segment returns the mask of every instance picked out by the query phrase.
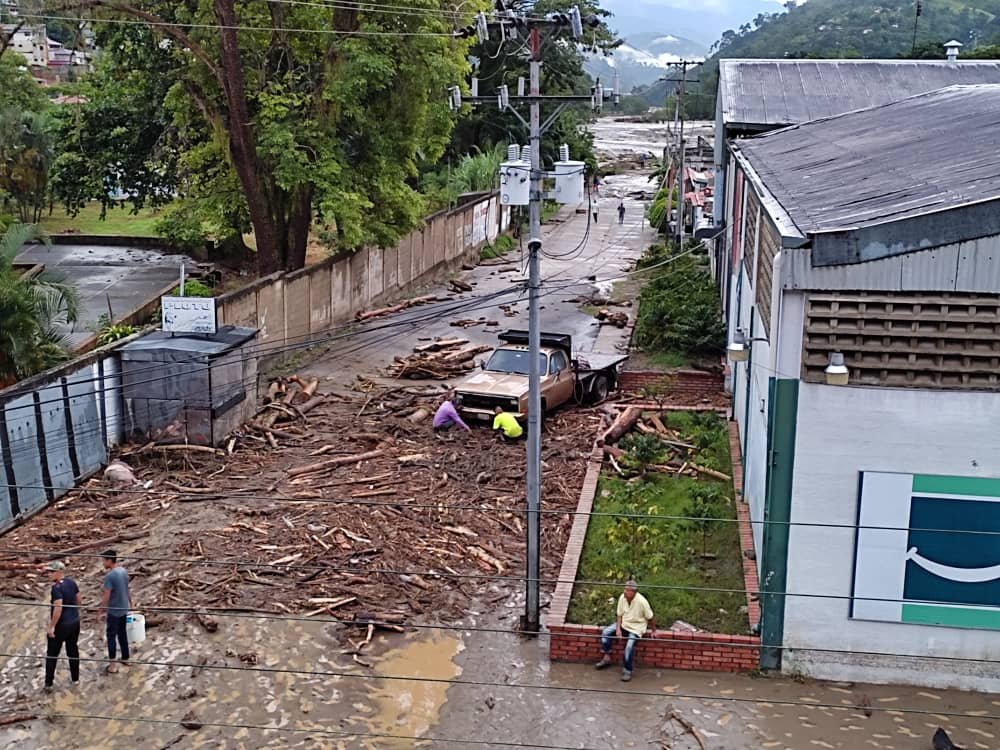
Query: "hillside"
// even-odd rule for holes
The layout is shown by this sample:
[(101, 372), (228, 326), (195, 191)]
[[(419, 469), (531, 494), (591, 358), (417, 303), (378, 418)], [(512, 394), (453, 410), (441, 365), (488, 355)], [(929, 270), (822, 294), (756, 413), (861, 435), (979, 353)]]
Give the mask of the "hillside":
[[(716, 46), (718, 54), (725, 58), (842, 57), (891, 58), (909, 56), (913, 42), (915, 7), (913, 0), (811, 0), (786, 12), (757, 16), (756, 28), (749, 24), (724, 34)], [(923, 0), (916, 36), (917, 46), (938, 45), (952, 38), (964, 42), (970, 50), (976, 42), (989, 43), (1000, 33), (1000, 0)]]
[(655, 32), (644, 32), (627, 36), (611, 57), (593, 55), (585, 62), (585, 70), (593, 78), (599, 78), (610, 86), (615, 70), (619, 73), (621, 90), (626, 93), (635, 88), (650, 85), (665, 75), (672, 63), (685, 59), (703, 59), (709, 54), (705, 45), (675, 34)]
[[(914, 38), (914, 0), (809, 0), (796, 6), (787, 3), (784, 11), (761, 15), (738, 29), (726, 31), (712, 49), (713, 54), (699, 72), (701, 94), (690, 98), (686, 108), (691, 117), (714, 117), (714, 103), (718, 80), (718, 59), (723, 58), (860, 58), (889, 59), (905, 57), (944, 57), (942, 43), (954, 38), (964, 43), (963, 56), (982, 56), (995, 56), (996, 49), (988, 46), (1000, 44), (1000, 0), (922, 0), (922, 14), (917, 25), (915, 54), (911, 54)], [(646, 98), (654, 101), (663, 95), (663, 90), (651, 90)]]

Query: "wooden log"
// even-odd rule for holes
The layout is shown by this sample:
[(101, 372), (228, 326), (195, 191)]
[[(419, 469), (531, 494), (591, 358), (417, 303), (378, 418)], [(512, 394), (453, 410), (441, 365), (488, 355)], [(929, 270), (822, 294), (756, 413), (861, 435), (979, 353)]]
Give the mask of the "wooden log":
[(298, 406), (298, 410), (301, 414), (305, 414), (316, 408), (316, 407), (325, 402), (326, 396), (322, 394), (312, 396), (308, 401), (307, 401)]
[(473, 288), (471, 284), (463, 280), (459, 279), (452, 279), (449, 284), (458, 291), (463, 292), (467, 292), (472, 291)]
[(690, 467), (699, 473), (725, 481), (731, 481), (731, 476), (713, 469), (712, 469), (692, 463), (691, 462)]
[(482, 345), (478, 346), (472, 346), (436, 359), (435, 362), (447, 365), (453, 365), (462, 363), (472, 359), (479, 354), (490, 350), (494, 347), (487, 345)]
[(298, 467), (288, 470), (288, 476), (294, 478), (302, 475), (326, 470), (327, 469), (351, 464), (380, 457), (385, 455), (385, 450), (377, 449), (367, 452), (346, 456), (338, 457), (319, 462)]
[(615, 443), (631, 430), (634, 425), (638, 422), (642, 414), (642, 409), (634, 406), (629, 406), (620, 413), (610, 427), (604, 434), (601, 439), (603, 445), (611, 445)]
[(464, 345), (469, 343), (469, 339), (458, 337), (440, 339), (426, 344), (419, 345), (414, 347), (414, 352), (419, 353), (433, 352)]
[(217, 448), (206, 446), (183, 444), (168, 444), (164, 445), (148, 444), (140, 449), (139, 453), (143, 453), (155, 451), (162, 452), (200, 452), (218, 455), (225, 455), (225, 451)]
[(419, 408), (407, 417), (407, 421), (416, 424), (422, 422), (430, 416), (430, 413), (428, 409), (422, 407)]
[(12, 724), (36, 720), (38, 715), (27, 713), (22, 713), (20, 714), (15, 714), (3, 716), (0, 716), (0, 726), (7, 726)]
[(262, 403), (268, 404), (278, 399), (279, 395), (283, 394), (285, 389), (284, 384), (280, 381), (276, 380), (271, 382), (265, 395)]
[(648, 417), (650, 421), (653, 425), (656, 430), (665, 436), (669, 437), (671, 434), (663, 423), (658, 415), (654, 414), (650, 414)]
[(56, 559), (77, 554), (96, 547), (101, 547), (106, 548), (112, 545), (127, 541), (132, 541), (148, 536), (148, 532), (128, 532), (96, 540), (59, 551), (59, 552), (48, 555), (48, 559)]

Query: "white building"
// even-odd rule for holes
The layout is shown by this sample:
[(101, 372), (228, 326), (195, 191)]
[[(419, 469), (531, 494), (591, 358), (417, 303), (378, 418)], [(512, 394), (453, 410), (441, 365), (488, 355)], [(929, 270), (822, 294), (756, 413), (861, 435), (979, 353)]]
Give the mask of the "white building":
[(49, 61), (48, 38), (44, 27), (36, 27), (24, 26), (14, 31), (15, 25), (4, 29), (5, 33), (14, 32), (8, 48), (24, 56), (27, 66), (38, 67), (44, 67), (48, 65)]
[[(1000, 686), (1000, 417), (1000, 84), (954, 87), (729, 143), (732, 153), (725, 267), (733, 282), (727, 321), (732, 338), (746, 341), (746, 362), (733, 362), (734, 416), (740, 426), (745, 477), (744, 500), (749, 503), (761, 578), (763, 663), (823, 678), (997, 690)], [(827, 368), (844, 356), (847, 385), (828, 385)]]

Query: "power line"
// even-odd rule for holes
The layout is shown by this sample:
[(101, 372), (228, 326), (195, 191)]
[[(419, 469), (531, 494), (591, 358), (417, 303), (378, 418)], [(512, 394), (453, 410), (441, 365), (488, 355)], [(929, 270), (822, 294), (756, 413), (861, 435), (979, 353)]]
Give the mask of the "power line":
[[(546, 745), (496, 740), (488, 740), (458, 739), (442, 737), (432, 737), (326, 729), (322, 728), (309, 728), (205, 721), (200, 719), (196, 722), (202, 727), (253, 730), (291, 734), (303, 734), (338, 737), (407, 740), (418, 743), (470, 744), (481, 746), (491, 746), (517, 748), (529, 748), (543, 750), (579, 750), (579, 746)], [(178, 726), (182, 720), (153, 719), (144, 717), (124, 716), (108, 716), (93, 714), (49, 713), (36, 714), (37, 718), (48, 719), (96, 720), (120, 723), (135, 723)], [(596, 748), (583, 748), (583, 750), (599, 750)]]
[[(206, 664), (129, 660), (129, 666), (181, 668), (274, 674), (290, 674), (310, 676), (386, 681), (427, 683), (453, 686), (503, 688), (603, 695), (630, 695), (663, 699), (664, 692), (614, 690), (606, 688), (485, 681), (458, 678), (454, 679), (397, 675), (358, 674), (354, 672), (309, 670), (265, 666)], [(936, 715), (985, 721), (1000, 720), (1000, 714), (978, 714), (974, 717), (963, 713), (890, 706), (870, 706), (818, 703), (767, 698), (752, 698), (723, 695), (674, 693), (669, 697), (705, 701), (726, 701), (755, 704), (766, 703), (776, 705), (861, 711), (866, 710), (918, 715)], [(44, 661), (47, 657), (41, 654), (17, 654), (0, 652), (0, 657)], [(81, 662), (107, 663), (106, 659), (87, 657), (80, 657)], [(123, 717), (115, 717), (119, 721), (125, 721)]]
[[(999, 659), (892, 652), (759, 643), (755, 642), (721, 642), (717, 640), (700, 640), (697, 633), (692, 633), (693, 637), (685, 637), (679, 644), (757, 650), (764, 648), (791, 651), (843, 655), (908, 658), (931, 661), (995, 664), (1000, 663)], [(282, 615), (267, 611), (255, 612), (227, 611), (215, 609), (210, 612), (213, 617), (286, 622), (312, 623), (318, 625), (365, 626), (369, 621), (328, 616)], [(455, 624), (424, 624), (406, 623), (405, 628), (418, 631), (422, 630), (492, 634), (520, 637), (525, 636), (562, 637), (566, 635), (507, 628), (495, 628), (467, 625), (459, 622)], [(205, 609), (197, 607), (148, 607), (142, 606), (135, 609), (147, 614), (184, 616), (207, 614)], [(51, 608), (51, 603), (0, 599), (0, 606)], [(577, 640), (601, 641), (602, 635), (574, 632), (570, 637)], [(63, 603), (63, 609), (76, 609), (84, 612), (100, 610), (97, 605), (70, 605)], [(372, 624), (379, 624), (379, 620), (371, 619)], [(671, 640), (668, 638), (653, 638), (653, 640)], [(746, 637), (735, 633), (734, 637)], [(674, 633), (669, 629), (661, 632)]]
[[(388, 575), (392, 576), (417, 575), (423, 577), (462, 580), (520, 582), (525, 579), (521, 575), (457, 573), (449, 571), (354, 567), (292, 563), (286, 564), (264, 563), (245, 560), (211, 560), (123, 554), (118, 555), (120, 559), (148, 562), (168, 562), (198, 565), (246, 568), (272, 568), (290, 571), (340, 573), (358, 576)], [(668, 584), (642, 584), (643, 590), (679, 591), (705, 593), (744, 594), (750, 593), (762, 596), (781, 596), (811, 599), (952, 605), (960, 602), (925, 599), (909, 599), (886, 597), (856, 596), (845, 594), (827, 594), (757, 589), (710, 587)], [(567, 584), (590, 587), (623, 587), (624, 581), (611, 580), (605, 581), (572, 579), (546, 578), (539, 576), (538, 583), (550, 585)], [(95, 553), (67, 553), (55, 550), (20, 549), (0, 548), (0, 553), (57, 557), (101, 557)]]

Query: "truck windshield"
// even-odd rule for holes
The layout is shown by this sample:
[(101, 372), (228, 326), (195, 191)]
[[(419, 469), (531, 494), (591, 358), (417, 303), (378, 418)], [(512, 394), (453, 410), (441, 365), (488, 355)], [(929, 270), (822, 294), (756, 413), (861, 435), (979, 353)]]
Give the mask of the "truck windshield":
[[(528, 375), (529, 361), (529, 352), (522, 350), (498, 349), (493, 353), (488, 362), (485, 369), (490, 371), (524, 375)], [(539, 371), (543, 376), (547, 371), (547, 354), (539, 354)]]

